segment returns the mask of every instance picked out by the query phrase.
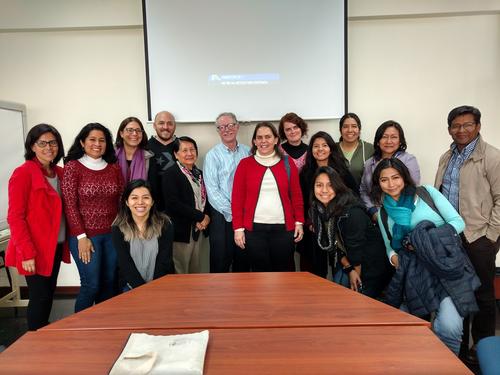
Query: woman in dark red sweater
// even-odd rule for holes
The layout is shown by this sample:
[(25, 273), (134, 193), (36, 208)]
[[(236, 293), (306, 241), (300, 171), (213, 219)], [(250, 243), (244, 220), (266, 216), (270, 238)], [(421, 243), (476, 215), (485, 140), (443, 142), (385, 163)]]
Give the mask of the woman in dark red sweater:
[(6, 252), (6, 265), (17, 268), (19, 273), (26, 276), (29, 298), (27, 317), (29, 330), (36, 330), (48, 324), (55, 289), (61, 261), (69, 263), (70, 259), (66, 237), (66, 227), (63, 213), (60, 186), (63, 170), (56, 165), (64, 154), (63, 144), (59, 133), (52, 125), (40, 124), (32, 128), (28, 133), (25, 144), (25, 163), (15, 169), (9, 181), (9, 205), (7, 218), (10, 228), (11, 235)]
[(119, 200), (123, 189), (124, 183), (120, 169), (116, 162), (116, 157), (112, 145), (112, 136), (108, 129), (98, 123), (90, 123), (85, 126), (77, 136), (65, 159), (65, 165), (62, 189), (66, 215), (70, 233), (70, 250), (79, 270), (81, 285), (80, 292), (75, 303), (75, 313), (113, 296), (116, 292), (117, 256), (112, 244), (111, 231), (111, 225), (117, 215)]
[(251, 150), (252, 156), (242, 159), (235, 172), (232, 196), (233, 229), (235, 230), (235, 243), (241, 248), (248, 252), (252, 270), (257, 272), (268, 271), (288, 271), (292, 260), (294, 249), (294, 243), (302, 240), (304, 219), (302, 197), (297, 169), (294, 163), (282, 154), (278, 147), (279, 138), (277, 130), (271, 123), (264, 122), (257, 124), (252, 138), (253, 146)]

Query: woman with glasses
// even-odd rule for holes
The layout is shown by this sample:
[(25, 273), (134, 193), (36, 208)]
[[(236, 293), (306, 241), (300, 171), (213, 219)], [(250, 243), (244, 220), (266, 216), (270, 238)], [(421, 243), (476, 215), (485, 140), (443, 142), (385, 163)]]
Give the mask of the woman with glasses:
[(382, 159), (395, 157), (402, 161), (406, 166), (414, 183), (418, 185), (420, 182), (420, 170), (419, 165), (415, 156), (406, 152), (407, 146), (403, 130), (400, 124), (393, 120), (389, 120), (381, 124), (377, 130), (374, 139), (374, 155), (365, 162), (360, 187), (360, 195), (373, 221), (376, 221), (378, 213), (379, 207), (370, 196), (372, 181), (372, 175), (377, 165)]
[(278, 130), (280, 138), (283, 142), (280, 147), (284, 154), (289, 156), (295, 164), (299, 172), (299, 174), (305, 164), (305, 162), (308, 146), (301, 140), (307, 135), (308, 125), (304, 120), (295, 113), (287, 113), (281, 118)]
[(69, 264), (70, 258), (66, 236), (66, 227), (60, 189), (63, 171), (57, 164), (64, 154), (63, 144), (59, 133), (52, 125), (40, 124), (30, 129), (25, 142), (25, 163), (15, 169), (9, 181), (8, 191), (9, 203), (7, 219), (10, 227), (11, 235), (6, 252), (6, 265), (17, 268), (19, 274), (24, 275), (28, 286), (29, 300), (27, 312), (28, 330), (36, 330), (47, 325), (51, 309), (61, 261)]
[(119, 167), (116, 162), (116, 157), (110, 131), (100, 123), (88, 123), (78, 134), (65, 159), (65, 166), (62, 187), (66, 216), (68, 221), (70, 234), (69, 244), (71, 253), (76, 263), (80, 276), (81, 284), (80, 291), (76, 299), (75, 313), (114, 296), (117, 291), (117, 259), (111, 236), (111, 226), (117, 214), (120, 196), (123, 190), (124, 181)]
[(154, 154), (147, 150), (148, 143), (147, 136), (142, 123), (137, 117), (128, 117), (121, 122), (119, 127), (115, 143), (117, 162), (120, 167), (124, 181), (127, 182), (136, 179), (147, 179), (149, 167), (149, 160)]

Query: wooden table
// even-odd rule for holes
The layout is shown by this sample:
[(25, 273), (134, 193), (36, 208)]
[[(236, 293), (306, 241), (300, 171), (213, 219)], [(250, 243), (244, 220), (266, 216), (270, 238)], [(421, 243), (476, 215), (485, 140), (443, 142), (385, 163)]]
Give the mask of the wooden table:
[(384, 304), (309, 273), (291, 273), (194, 274), (190, 275), (169, 275), (121, 295), (47, 326), (42, 330), (103, 329), (128, 329), (191, 328), (196, 329), (219, 328), (252, 328), (346, 326), (413, 325), (429, 327), (429, 323)]
[[(455, 375), (471, 373), (440, 341), (426, 326), (381, 326), (361, 327), (262, 328), (244, 329), (211, 329), (205, 361), (204, 374), (410, 374)], [(104, 374), (109, 371), (123, 348), (131, 330), (80, 330), (66, 331), (44, 330), (28, 333), (3, 352), (0, 356), (0, 370), (6, 374)], [(152, 334), (169, 334), (190, 333), (196, 330), (181, 330), (164, 329), (140, 331)]]

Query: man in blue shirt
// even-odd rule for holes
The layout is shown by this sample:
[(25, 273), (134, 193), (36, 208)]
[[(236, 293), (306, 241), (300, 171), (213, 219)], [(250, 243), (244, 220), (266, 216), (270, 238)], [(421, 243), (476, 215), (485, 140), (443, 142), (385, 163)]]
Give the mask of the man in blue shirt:
[[(476, 298), (480, 311), (474, 315), (471, 331), (475, 343), (485, 337), (495, 335), (495, 321), (496, 313), (494, 284), (495, 272), (495, 259), (499, 249), (500, 237), (500, 150), (485, 142), (481, 136), (481, 113), (477, 108), (470, 106), (461, 106), (452, 110), (448, 116), (448, 131), (453, 140), (450, 149), (440, 158), (435, 184), (460, 214), (467, 225), (462, 235), (464, 246), (481, 282), (480, 288), (476, 292)], [(474, 360), (474, 348), (467, 359)]]
[(214, 273), (229, 272), (232, 264), (232, 272), (248, 272), (250, 268), (246, 253), (234, 244), (234, 233), (232, 228), (231, 197), (235, 171), (241, 159), (250, 155), (250, 147), (237, 143), (237, 135), (239, 128), (239, 124), (234, 114), (229, 112), (223, 112), (216, 118), (215, 125), (221, 141), (206, 154), (204, 164), (204, 178), (209, 202), (213, 209), (211, 213), (210, 234), (210, 272)]

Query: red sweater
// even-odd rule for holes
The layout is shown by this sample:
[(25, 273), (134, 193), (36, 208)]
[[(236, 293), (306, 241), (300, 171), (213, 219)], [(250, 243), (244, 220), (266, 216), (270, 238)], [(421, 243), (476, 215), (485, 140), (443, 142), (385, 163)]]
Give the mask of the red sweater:
[(65, 207), (67, 221), (71, 235), (76, 236), (86, 232), (87, 237), (91, 237), (102, 234), (111, 233), (111, 225), (117, 215), (120, 196), (123, 190), (124, 184), (122, 175), (118, 164), (108, 164), (104, 169), (97, 171), (89, 169), (77, 160), (73, 160), (65, 164), (63, 180), (61, 186)]
[(231, 202), (233, 221), (233, 229), (244, 228), (251, 231), (253, 228), (253, 221), (260, 192), (261, 185), (265, 172), (269, 168), (275, 177), (279, 191), (281, 202), (275, 202), (282, 205), (284, 211), (285, 225), (288, 231), (294, 230), (295, 226), (295, 222), (304, 222), (303, 203), (297, 168), (293, 162), (289, 161), (290, 169), (290, 184), (284, 162), (283, 160), (268, 168), (255, 160), (254, 155), (241, 160), (236, 170), (234, 179)]
[[(6, 265), (16, 267), (19, 273), (23, 275), (33, 275), (27, 272), (22, 268), (22, 261), (35, 259), (35, 273), (44, 276), (50, 276), (52, 271), (62, 215), (62, 201), (59, 195), (49, 183), (43, 174), (40, 165), (34, 161), (27, 161), (22, 165), (15, 169), (9, 181), (9, 203), (7, 219), (10, 227), (11, 235), (6, 252)], [(66, 241), (63, 248), (63, 262), (70, 263), (70, 256)], [(60, 182), (63, 174), (62, 168), (55, 166), (54, 168)]]

